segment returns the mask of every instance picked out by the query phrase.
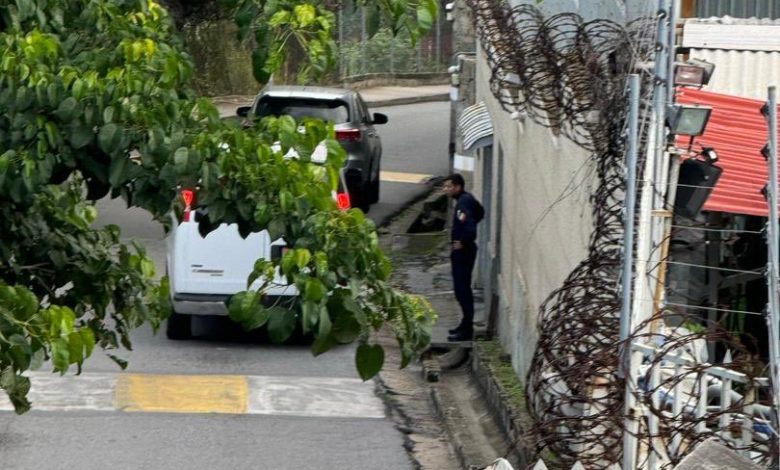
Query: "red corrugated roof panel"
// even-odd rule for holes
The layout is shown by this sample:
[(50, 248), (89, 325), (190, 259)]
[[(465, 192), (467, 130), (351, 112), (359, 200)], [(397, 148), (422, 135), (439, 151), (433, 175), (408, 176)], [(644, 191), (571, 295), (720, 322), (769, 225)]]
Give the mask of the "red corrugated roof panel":
[[(694, 144), (694, 151), (704, 147), (713, 147), (719, 156), (717, 164), (724, 171), (702, 209), (704, 210), (761, 216), (767, 216), (768, 205), (761, 191), (768, 181), (767, 162), (759, 152), (768, 140), (768, 128), (766, 120), (759, 110), (765, 102), (756, 100), (691, 89), (678, 89), (677, 102), (683, 104), (698, 104), (711, 106), (713, 110), (705, 132), (702, 136), (696, 137)], [(678, 144), (687, 146), (687, 138), (681, 138)]]

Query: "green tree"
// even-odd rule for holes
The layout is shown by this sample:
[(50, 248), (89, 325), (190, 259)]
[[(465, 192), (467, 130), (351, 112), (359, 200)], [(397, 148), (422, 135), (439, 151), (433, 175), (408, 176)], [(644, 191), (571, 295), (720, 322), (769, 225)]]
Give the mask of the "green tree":
[[(339, 343), (360, 342), (355, 363), (361, 376), (368, 379), (382, 367), (383, 350), (370, 342), (372, 333), (387, 324), (397, 336), (406, 363), (428, 342), (433, 313), (425, 300), (394, 290), (388, 282), (391, 266), (379, 248), (374, 226), (357, 210), (339, 211), (330, 197), (345, 157), (329, 126), (315, 120), (298, 123), (288, 117), (260, 121), (248, 130), (220, 119), (212, 103), (194, 96), (189, 86), (193, 67), (164, 9), (151, 0), (0, 0), (0, 323), (0, 383), (19, 413), (29, 410), (27, 371), (39, 367), (48, 358), (60, 374), (75, 366), (78, 372), (96, 345), (108, 351), (131, 347), (128, 332), (147, 321), (156, 329), (169, 312), (167, 279), (154, 283), (154, 266), (141, 247), (121, 244), (117, 227), (94, 228), (95, 201), (107, 195), (124, 198), (128, 206), (144, 208), (164, 224), (171, 225), (170, 213), (182, 214), (177, 187), (199, 187), (199, 202), (209, 206), (209, 216), (199, 223), (203, 235), (222, 223), (236, 223), (242, 235), (267, 229), (273, 237), (283, 237), (290, 248), (278, 268), (300, 291), (302, 329), (314, 333), (313, 353), (318, 354)], [(237, 22), (245, 28), (262, 23), (273, 33), (265, 40), (256, 34), (256, 69), (261, 80), (281, 65), (280, 50), (293, 33), (311, 57), (312, 68), (325, 70), (333, 56), (322, 35), (332, 19), (323, 2), (302, 1), (236, 2)], [(267, 325), (272, 337), (284, 341), (297, 318), (292, 312), (265, 308), (259, 303), (263, 288), (234, 296), (229, 316), (249, 329)], [(401, 23), (398, 7), (417, 8), (403, 0), (378, 0), (376, 4)], [(329, 149), (325, 166), (311, 165), (309, 157), (323, 139)], [(273, 263), (259, 259), (248, 282), (274, 272)], [(282, 158), (292, 147), (302, 158)], [(424, 29), (426, 16), (417, 14), (418, 24)], [(404, 16), (403, 25), (415, 24)]]
[[(235, 18), (240, 38), (250, 38), (254, 47), (252, 58), (254, 75), (258, 82), (267, 83), (272, 74), (285, 64), (291, 51), (303, 51), (308, 59), (295, 64), (293, 72), (300, 82), (307, 82), (310, 78), (320, 76), (332, 68), (337, 57), (337, 46), (334, 40), (336, 21), (334, 12), (339, 5), (367, 8), (367, 32), (370, 39), (378, 32), (384, 20), (394, 35), (404, 33), (409, 35), (413, 46), (434, 25), (439, 9), (439, 0), (225, 0), (226, 4), (236, 12)], [(288, 69), (286, 75), (292, 72)]]

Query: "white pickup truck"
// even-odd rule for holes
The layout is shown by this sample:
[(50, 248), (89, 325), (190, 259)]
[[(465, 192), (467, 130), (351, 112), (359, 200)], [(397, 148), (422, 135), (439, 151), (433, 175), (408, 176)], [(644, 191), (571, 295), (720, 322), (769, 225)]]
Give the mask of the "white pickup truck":
[[(179, 224), (176, 219), (166, 239), (166, 260), (173, 311), (167, 322), (166, 332), (168, 339), (187, 339), (191, 337), (191, 320), (193, 315), (228, 315), (228, 301), (232, 295), (245, 290), (248, 278), (252, 271), (256, 260), (260, 258), (274, 260), (280, 259), (285, 248), (284, 240), (271, 240), (267, 231), (250, 234), (245, 240), (241, 237), (235, 224), (223, 224), (203, 238), (198, 231), (198, 220), (209, 208), (197, 207), (197, 192), (190, 189), (182, 189), (180, 194), (184, 204), (183, 220)], [(291, 305), (298, 292), (295, 286), (287, 284), (285, 279), (278, 274), (266, 291), (265, 301), (269, 304)], [(341, 210), (350, 209), (349, 195), (344, 191), (346, 180), (342, 169), (338, 191), (333, 194)], [(250, 288), (257, 288), (264, 280), (258, 279)]]

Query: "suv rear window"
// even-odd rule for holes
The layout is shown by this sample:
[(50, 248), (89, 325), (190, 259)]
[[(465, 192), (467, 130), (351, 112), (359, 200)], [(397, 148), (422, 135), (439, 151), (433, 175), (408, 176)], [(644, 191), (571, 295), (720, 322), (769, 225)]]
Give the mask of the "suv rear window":
[(297, 120), (305, 117), (321, 119), (327, 121), (337, 124), (345, 123), (349, 122), (349, 112), (346, 103), (338, 100), (324, 100), (293, 98), (283, 97), (285, 98), (270, 97), (266, 96), (261, 98), (258, 104), (257, 111), (257, 115), (261, 117), (287, 115), (291, 116)]

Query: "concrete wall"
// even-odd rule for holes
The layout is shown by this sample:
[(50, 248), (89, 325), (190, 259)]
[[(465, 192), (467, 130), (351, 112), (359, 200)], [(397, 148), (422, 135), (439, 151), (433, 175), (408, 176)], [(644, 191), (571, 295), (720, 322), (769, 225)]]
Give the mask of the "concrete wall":
[[(500, 106), (489, 89), (489, 73), (481, 46), (477, 59), (476, 91), (478, 100), (487, 102), (494, 127), (494, 145), (491, 152), (479, 152), (475, 166), (474, 191), (483, 201), (490, 200), (491, 226), (481, 227), (489, 240), (486, 247), (492, 266), (491, 272), (479, 272), (480, 276), (493, 276), (482, 285), (490, 285), (498, 301), (497, 331), (504, 348), (511, 354), (514, 367), (521, 379), (525, 378), (536, 345), (538, 311), (541, 304), (564, 280), (578, 263), (587, 256), (587, 244), (592, 228), (590, 197), (595, 185), (594, 164), (589, 158), (589, 154), (564, 137), (558, 137), (550, 130), (532, 122), (514, 120)], [(539, 6), (547, 16), (564, 11), (578, 12), (587, 19), (607, 18), (622, 22), (642, 11), (649, 12), (651, 7), (649, 1), (596, 0), (585, 2), (570, 0), (547, 0)], [(485, 169), (492, 172), (486, 179)]]

